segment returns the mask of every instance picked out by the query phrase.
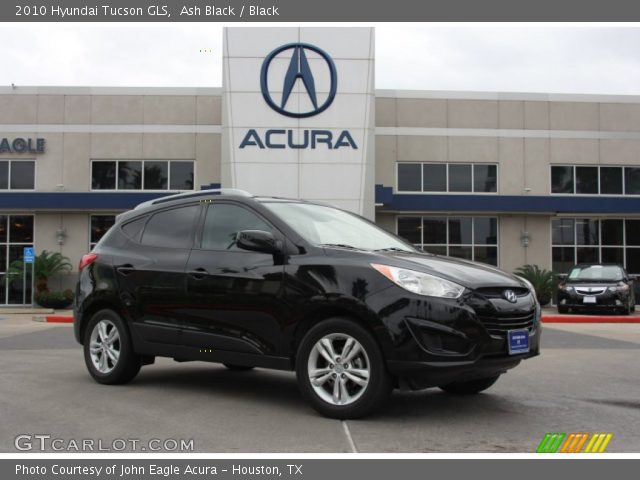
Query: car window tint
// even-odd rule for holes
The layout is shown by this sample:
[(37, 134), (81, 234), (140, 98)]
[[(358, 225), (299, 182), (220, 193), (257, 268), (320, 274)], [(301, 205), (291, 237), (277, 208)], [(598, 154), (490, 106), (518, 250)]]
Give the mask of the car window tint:
[(199, 209), (199, 205), (192, 205), (184, 207), (176, 208), (159, 212), (153, 215), (146, 225), (142, 237), (141, 243), (145, 245), (160, 247), (187, 248), (191, 247), (191, 235), (196, 225), (197, 216)]
[(142, 230), (149, 216), (144, 216), (128, 222), (123, 225), (122, 229), (126, 236), (134, 240), (138, 241)]
[(201, 245), (203, 249), (216, 250), (233, 250), (237, 249), (235, 242), (237, 233), (244, 230), (260, 230), (270, 232), (274, 229), (254, 213), (247, 209), (231, 204), (219, 204), (217, 205), (210, 205), (207, 211), (202, 236)]

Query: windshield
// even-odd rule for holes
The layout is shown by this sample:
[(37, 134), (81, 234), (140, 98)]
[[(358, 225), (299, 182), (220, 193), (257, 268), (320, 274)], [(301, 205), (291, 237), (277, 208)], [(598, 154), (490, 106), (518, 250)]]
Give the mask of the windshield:
[(588, 266), (574, 267), (571, 271), (568, 278), (572, 280), (610, 281), (619, 281), (623, 279), (623, 272), (621, 268), (614, 265), (611, 266), (595, 265)]
[(414, 248), (393, 235), (357, 216), (332, 207), (310, 204), (287, 202), (267, 202), (263, 204), (284, 221), (307, 241), (318, 246), (336, 246), (366, 250), (397, 250), (415, 252)]

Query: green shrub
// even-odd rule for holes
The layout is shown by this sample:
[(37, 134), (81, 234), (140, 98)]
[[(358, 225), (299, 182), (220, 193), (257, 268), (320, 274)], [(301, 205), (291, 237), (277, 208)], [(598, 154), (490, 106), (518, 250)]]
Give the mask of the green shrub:
[(552, 298), (554, 289), (554, 275), (551, 271), (538, 267), (540, 266), (527, 264), (515, 270), (514, 274), (527, 280), (533, 285), (538, 301), (542, 306), (549, 304)]

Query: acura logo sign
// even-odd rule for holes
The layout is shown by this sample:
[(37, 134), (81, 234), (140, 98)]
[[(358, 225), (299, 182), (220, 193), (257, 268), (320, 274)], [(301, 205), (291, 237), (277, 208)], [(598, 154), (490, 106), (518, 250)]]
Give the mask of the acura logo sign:
[[(267, 55), (262, 65), (260, 77), (260, 82), (262, 94), (267, 104), (274, 110), (283, 115), (295, 118), (304, 118), (316, 115), (327, 109), (334, 100), (337, 90), (337, 74), (335, 65), (331, 57), (323, 50), (313, 45), (305, 43), (288, 43), (277, 48)], [(324, 101), (319, 102), (314, 76), (306, 52), (313, 52), (321, 57), (328, 70), (330, 84), (329, 92)], [(281, 85), (282, 93), (281, 98), (277, 102), (271, 92), (270, 88), (276, 88), (278, 92), (280, 85), (269, 85), (268, 79), (273, 60), (281, 54), (291, 51), (290, 61)], [(313, 108), (307, 111), (299, 111), (293, 106), (298, 102), (290, 101), (291, 93), (298, 80), (300, 80)]]

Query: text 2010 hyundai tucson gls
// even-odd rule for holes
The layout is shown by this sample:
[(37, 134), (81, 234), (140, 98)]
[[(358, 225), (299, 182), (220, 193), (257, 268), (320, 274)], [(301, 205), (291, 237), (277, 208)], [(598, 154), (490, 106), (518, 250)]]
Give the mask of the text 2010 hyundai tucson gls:
[(141, 366), (152, 363), (157, 355), (182, 361), (195, 360), (218, 362), (237, 370), (259, 367), (296, 371), (301, 392), (313, 407), (326, 416), (345, 419), (363, 416), (379, 407), (394, 387), (417, 389), (436, 386), (450, 393), (473, 394), (489, 388), (503, 373), (539, 353), (540, 309), (528, 282), (487, 265), (424, 253), (364, 219), (333, 207), (296, 200), (261, 198), (238, 192), (203, 191), (156, 199), (121, 215), (91, 253), (82, 257), (74, 307), (76, 339), (83, 344), (86, 364), (91, 375), (102, 384), (126, 383), (135, 377)]

